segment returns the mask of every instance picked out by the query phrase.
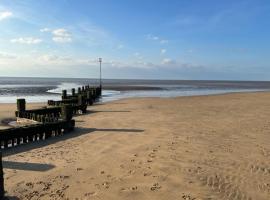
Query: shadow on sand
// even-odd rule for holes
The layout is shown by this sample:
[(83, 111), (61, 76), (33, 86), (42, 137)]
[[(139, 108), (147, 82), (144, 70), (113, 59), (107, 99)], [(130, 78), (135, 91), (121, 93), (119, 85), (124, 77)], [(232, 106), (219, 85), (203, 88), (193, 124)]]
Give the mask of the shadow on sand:
[(19, 146), (11, 147), (6, 149), (2, 149), (2, 153), (3, 157), (4, 157), (28, 151), (34, 149), (39, 148), (52, 144), (62, 141), (68, 140), (69, 139), (78, 137), (85, 134), (89, 134), (93, 132), (99, 131), (106, 132), (125, 133), (140, 133), (145, 131), (141, 129), (109, 129), (101, 128), (103, 129), (95, 128), (75, 128), (75, 130), (73, 132), (67, 133), (63, 135), (49, 138), (45, 140), (42, 140), (29, 143), (20, 145)]
[(2, 164), (3, 162), (3, 168), (10, 169), (22, 170), (31, 171), (38, 171), (42, 172), (50, 170), (54, 168), (55, 166), (51, 164), (45, 164), (35, 163), (23, 162), (5, 161), (3, 159)]
[(2, 199), (5, 200), (21, 200), (17, 197), (13, 196), (6, 196)]

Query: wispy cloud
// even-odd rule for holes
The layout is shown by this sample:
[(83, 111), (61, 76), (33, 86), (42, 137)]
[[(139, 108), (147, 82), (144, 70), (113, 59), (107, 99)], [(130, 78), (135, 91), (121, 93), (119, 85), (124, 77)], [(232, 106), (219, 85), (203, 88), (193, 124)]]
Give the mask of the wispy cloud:
[(40, 29), (40, 32), (48, 32), (52, 31), (48, 28), (44, 28)]
[(198, 65), (193, 63), (183, 62), (179, 61), (181, 60), (177, 60), (170, 58), (165, 58), (159, 62), (154, 62), (141, 60), (131, 61), (125, 62), (118, 60), (105, 61), (104, 64), (107, 66), (105, 67), (116, 68), (122, 68), (143, 69), (147, 69), (145, 70), (154, 69), (162, 69), (160, 70), (169, 69), (173, 70), (186, 69), (199, 69), (206, 68), (202, 65)]
[(67, 30), (63, 28), (53, 29), (51, 29), (46, 27), (41, 29), (40, 28), (40, 32), (45, 33), (47, 32), (52, 34), (52, 40), (57, 43), (67, 43), (72, 42), (72, 34)]
[(150, 34), (147, 34), (146, 37), (147, 40), (150, 40), (159, 42), (161, 44), (167, 44), (169, 41), (166, 39), (161, 38), (161, 37)]
[(0, 59), (15, 59), (18, 57), (12, 54), (1, 52), (0, 53)]
[(174, 64), (177, 62), (175, 60), (168, 58), (164, 58), (161, 63), (161, 64), (165, 65), (169, 65)]
[(66, 29), (60, 28), (62, 29), (56, 29), (52, 31), (53, 36), (52, 40), (56, 42), (63, 43), (67, 43), (72, 41), (72, 37), (70, 31), (69, 33)]
[(0, 21), (7, 18), (12, 16), (14, 14), (12, 12), (8, 11), (2, 11), (4, 12), (0, 12)]
[(39, 59), (41, 62), (45, 62), (47, 65), (48, 63), (55, 64), (63, 64), (68, 65), (68, 63), (73, 63), (73, 59), (71, 57), (65, 56), (67, 57), (61, 56), (60, 56), (52, 54), (44, 54), (46, 55), (41, 55), (39, 58)]
[(140, 54), (142, 53), (136, 52), (133, 54), (137, 59), (142, 60), (144, 57)]
[(15, 38), (10, 40), (11, 43), (15, 43), (26, 44), (30, 45), (33, 44), (38, 44), (42, 42), (42, 39), (38, 38), (26, 37), (23, 38), (23, 37), (19, 38)]
[(200, 65), (195, 63), (183, 62), (179, 60), (177, 60), (170, 58), (164, 58), (161, 62), (161, 63), (156, 65), (158, 69), (159, 68), (163, 68), (178, 69), (202, 69), (206, 67), (204, 65)]
[(147, 36), (146, 36), (148, 40), (156, 40), (156, 41), (160, 39), (158, 36), (155, 36), (151, 34), (147, 34)]
[(168, 51), (165, 49), (161, 49), (160, 52), (162, 55), (166, 53)]

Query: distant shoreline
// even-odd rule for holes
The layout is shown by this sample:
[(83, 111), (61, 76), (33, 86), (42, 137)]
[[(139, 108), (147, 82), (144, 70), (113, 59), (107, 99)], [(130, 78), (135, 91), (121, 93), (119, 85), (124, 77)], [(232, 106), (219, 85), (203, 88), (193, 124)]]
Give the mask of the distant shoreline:
[[(270, 82), (234, 81), (223, 81), (175, 80), (144, 80), (102, 79), (103, 95), (102, 102), (113, 101), (113, 100), (137, 97), (166, 97), (188, 96), (220, 94), (226, 93), (237, 92), (269, 91), (270, 91)], [(47, 100), (60, 100), (61, 96), (62, 90), (67, 90), (68, 93), (71, 93), (71, 89), (75, 87), (75, 90), (83, 85), (87, 85), (96, 86), (100, 84), (98, 79), (90, 79), (48, 78), (10, 78), (6, 78), (0, 79), (0, 103), (15, 103), (17, 98), (26, 98), (28, 103), (41, 102), (47, 102)]]

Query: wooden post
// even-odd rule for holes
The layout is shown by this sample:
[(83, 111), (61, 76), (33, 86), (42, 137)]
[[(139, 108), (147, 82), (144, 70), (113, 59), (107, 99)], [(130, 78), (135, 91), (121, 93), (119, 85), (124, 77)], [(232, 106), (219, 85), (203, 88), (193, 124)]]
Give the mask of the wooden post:
[(75, 96), (75, 88), (72, 88), (72, 96)]
[(93, 103), (92, 95), (91, 91), (87, 91), (87, 101), (88, 105), (92, 105)]
[(17, 99), (17, 111), (22, 112), (20, 111), (25, 111), (26, 106), (26, 102), (25, 99)]
[(85, 105), (86, 103), (85, 96), (81, 95), (79, 95), (78, 98), (78, 105)]
[(82, 111), (82, 113), (86, 113), (87, 107), (87, 103), (86, 99), (84, 95), (79, 95), (78, 98), (78, 105), (80, 108), (78, 109)]
[(2, 157), (2, 153), (0, 150), (0, 199), (2, 200), (4, 197), (4, 191), (5, 193), (4, 188), (4, 177), (3, 172)]
[(61, 111), (62, 119), (66, 121), (70, 121), (72, 118), (73, 113), (72, 112), (72, 107), (73, 106), (69, 105), (64, 104), (63, 106), (62, 104)]
[(62, 90), (62, 99), (66, 99), (67, 97), (67, 90)]

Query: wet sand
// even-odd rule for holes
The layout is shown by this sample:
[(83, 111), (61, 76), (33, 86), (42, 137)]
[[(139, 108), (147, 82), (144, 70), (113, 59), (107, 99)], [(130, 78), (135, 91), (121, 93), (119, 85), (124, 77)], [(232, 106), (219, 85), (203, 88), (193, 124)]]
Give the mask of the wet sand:
[[(89, 114), (75, 117), (77, 130), (67, 135), (26, 145), (3, 152), (4, 156), (5, 187), (8, 196), (24, 199), (106, 199), (114, 200), (135, 199), (185, 200), (214, 199), (270, 200), (270, 93), (240, 93), (221, 95), (171, 98), (149, 98), (127, 99), (89, 107)], [(8, 110), (9, 106), (0, 105), (0, 110)]]
[(133, 85), (128, 86), (122, 85), (105, 85), (104, 84), (103, 89), (107, 90), (124, 91), (146, 91), (161, 90), (165, 90), (161, 87), (151, 86), (143, 86), (135, 85), (131, 86)]

